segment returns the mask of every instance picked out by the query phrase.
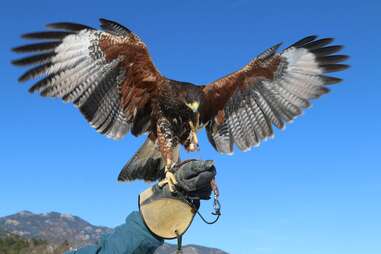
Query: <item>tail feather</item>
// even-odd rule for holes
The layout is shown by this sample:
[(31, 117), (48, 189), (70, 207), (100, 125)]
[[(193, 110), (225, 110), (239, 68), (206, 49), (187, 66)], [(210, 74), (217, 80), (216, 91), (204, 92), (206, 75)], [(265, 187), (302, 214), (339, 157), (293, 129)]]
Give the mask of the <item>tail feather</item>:
[(158, 145), (148, 137), (147, 138), (143, 145), (139, 149), (136, 153), (126, 164), (121, 171), (118, 177), (118, 181), (124, 182), (133, 180), (140, 179), (147, 181), (154, 181), (159, 179), (164, 178), (164, 162), (160, 153)]

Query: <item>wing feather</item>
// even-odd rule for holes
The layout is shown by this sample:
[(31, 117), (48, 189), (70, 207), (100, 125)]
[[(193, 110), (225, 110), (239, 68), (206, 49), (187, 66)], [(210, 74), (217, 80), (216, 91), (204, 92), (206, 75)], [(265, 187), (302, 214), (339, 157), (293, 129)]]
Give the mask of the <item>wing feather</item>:
[(72, 34), (72, 32), (62, 31), (45, 31), (41, 32), (36, 32), (24, 34), (21, 37), (25, 39), (36, 39), (41, 40), (39, 39), (52, 40), (52, 39), (54, 40), (58, 39), (61, 40), (65, 38), (67, 36)]
[[(293, 120), (302, 113), (304, 109), (310, 107), (310, 100), (329, 92), (326, 85), (338, 83), (341, 79), (324, 75), (325, 73), (341, 71), (350, 66), (341, 63), (349, 57), (345, 55), (332, 55), (343, 48), (339, 45), (328, 45), (334, 40), (330, 38), (317, 39), (317, 36), (309, 36), (298, 41), (280, 53), (276, 53), (279, 44), (267, 50), (240, 70), (216, 81), (204, 87), (204, 103), (201, 108), (203, 123), (207, 123), (207, 131), (209, 140), (216, 150), (222, 153), (233, 153), (232, 143), (236, 144), (239, 149), (245, 151), (258, 144), (263, 140), (273, 136), (272, 124), (280, 129), (284, 128), (285, 124)], [(217, 121), (215, 115), (222, 110), (225, 114), (222, 122)], [(229, 135), (220, 131), (221, 127), (229, 130)]]
[(61, 44), (61, 41), (52, 41), (50, 42), (46, 42), (31, 44), (21, 46), (13, 48), (12, 51), (19, 53), (35, 52), (44, 51), (53, 51), (57, 46)]
[[(129, 29), (113, 21), (100, 18), (101, 26), (104, 31), (94, 29), (88, 26), (80, 24), (65, 22), (53, 23), (46, 26), (55, 30), (29, 33), (21, 36), (26, 39), (41, 40), (35, 43), (13, 48), (16, 53), (38, 53), (12, 61), (15, 65), (31, 67), (18, 79), (21, 83), (40, 76), (43, 77), (30, 87), (29, 92), (38, 92), (43, 96), (56, 97), (76, 105), (89, 123), (99, 132), (111, 138), (118, 139), (125, 135), (134, 124), (137, 110), (146, 114), (139, 116), (146, 122), (139, 122), (140, 126), (146, 126), (150, 120), (150, 111), (146, 110), (151, 97), (164, 79), (154, 66), (144, 43)], [(135, 131), (133, 135), (139, 135), (141, 132)], [(139, 130), (146, 131), (146, 127)]]

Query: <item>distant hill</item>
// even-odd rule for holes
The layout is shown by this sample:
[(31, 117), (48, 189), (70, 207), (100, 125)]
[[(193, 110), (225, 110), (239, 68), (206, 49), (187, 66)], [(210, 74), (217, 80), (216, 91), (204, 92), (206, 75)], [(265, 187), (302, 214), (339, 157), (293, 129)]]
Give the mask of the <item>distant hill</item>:
[[(77, 248), (89, 244), (95, 244), (102, 234), (112, 232), (112, 229), (100, 226), (95, 226), (76, 216), (54, 212), (42, 214), (37, 214), (27, 211), (22, 211), (18, 213), (0, 218), (0, 254), (54, 254), (60, 254), (65, 250), (71, 248)], [(183, 248), (183, 254), (228, 254), (218, 249), (194, 245), (185, 245)], [(155, 254), (176, 254), (176, 245), (165, 244), (156, 250)], [(7, 252), (3, 251), (8, 248)]]
[(37, 214), (27, 211), (23, 211), (12, 215), (0, 218), (0, 229), (9, 233), (20, 236), (26, 239), (42, 239), (54, 244), (61, 244), (65, 241), (68, 241), (74, 248), (88, 244), (94, 243), (99, 239), (102, 234), (111, 232), (111, 228), (94, 226), (80, 218), (76, 216), (54, 212), (43, 214)]

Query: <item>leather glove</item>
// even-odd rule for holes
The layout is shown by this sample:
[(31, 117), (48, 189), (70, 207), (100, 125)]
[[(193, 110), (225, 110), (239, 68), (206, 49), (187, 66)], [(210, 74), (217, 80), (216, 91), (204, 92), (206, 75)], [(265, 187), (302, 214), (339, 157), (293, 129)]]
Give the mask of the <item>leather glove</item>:
[(175, 166), (177, 168), (175, 172), (175, 176), (178, 182), (176, 186), (178, 190), (183, 193), (183, 194), (192, 198), (207, 200), (210, 199), (212, 189), (210, 182), (214, 178), (216, 174), (216, 170), (214, 166), (214, 162), (210, 160), (188, 160), (180, 163)]

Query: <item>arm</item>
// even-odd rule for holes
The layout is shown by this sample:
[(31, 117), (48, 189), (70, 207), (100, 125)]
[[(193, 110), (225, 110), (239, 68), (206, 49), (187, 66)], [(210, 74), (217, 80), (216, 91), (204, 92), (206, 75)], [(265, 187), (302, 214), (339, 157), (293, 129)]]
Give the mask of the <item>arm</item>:
[(165, 242), (162, 239), (156, 238), (148, 231), (142, 220), (139, 213), (135, 211), (130, 214), (126, 219), (125, 223), (115, 228), (115, 230), (110, 234), (103, 236), (99, 243), (95, 245), (89, 245), (75, 251), (71, 251), (64, 253), (67, 254), (129, 254), (148, 253), (146, 254), (154, 253), (155, 250)]

